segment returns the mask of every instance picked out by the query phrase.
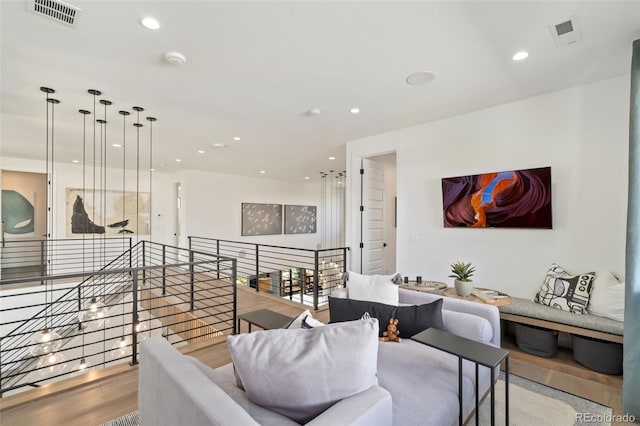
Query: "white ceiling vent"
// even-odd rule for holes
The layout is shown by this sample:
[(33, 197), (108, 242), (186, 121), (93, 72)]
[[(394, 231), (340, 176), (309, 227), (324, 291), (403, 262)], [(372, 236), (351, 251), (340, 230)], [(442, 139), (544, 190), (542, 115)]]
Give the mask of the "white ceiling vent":
[(556, 47), (561, 47), (570, 45), (579, 42), (582, 38), (579, 22), (576, 15), (559, 22), (554, 25), (549, 26), (550, 31)]
[(58, 0), (28, 0), (28, 7), (32, 12), (69, 26), (75, 27), (79, 13), (81, 9)]

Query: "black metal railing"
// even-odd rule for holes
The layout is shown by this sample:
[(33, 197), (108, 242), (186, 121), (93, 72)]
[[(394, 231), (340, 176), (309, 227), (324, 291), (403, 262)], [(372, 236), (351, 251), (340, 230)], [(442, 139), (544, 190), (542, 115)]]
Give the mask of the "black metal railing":
[[(236, 319), (236, 259), (145, 241), (141, 241), (115, 258), (101, 270), (87, 272), (50, 275), (43, 278), (44, 286), (38, 285), (23, 289), (1, 291), (0, 297), (0, 394), (27, 386), (33, 386), (52, 379), (73, 374), (81, 374), (81, 362), (86, 361), (92, 368), (103, 367), (128, 360), (133, 364), (138, 363), (138, 341), (158, 333), (177, 345), (205, 340), (216, 336), (235, 333)], [(28, 284), (34, 280), (30, 277), (0, 280), (0, 290), (6, 284)], [(47, 330), (51, 331), (49, 343), (33, 339)]]
[(52, 275), (77, 273), (89, 270), (93, 271), (102, 269), (124, 252), (132, 248), (132, 237), (106, 237), (104, 238), (46, 239), (19, 239), (3, 241), (0, 251), (0, 282), (18, 278), (32, 278), (36, 280)]
[(189, 249), (198, 250), (237, 259), (237, 283), (252, 288), (260, 292), (265, 292), (312, 306), (316, 309), (327, 304), (332, 290), (343, 286), (342, 274), (347, 271), (347, 263), (348, 247), (321, 249), (306, 249), (217, 239), (193, 236), (188, 236)]

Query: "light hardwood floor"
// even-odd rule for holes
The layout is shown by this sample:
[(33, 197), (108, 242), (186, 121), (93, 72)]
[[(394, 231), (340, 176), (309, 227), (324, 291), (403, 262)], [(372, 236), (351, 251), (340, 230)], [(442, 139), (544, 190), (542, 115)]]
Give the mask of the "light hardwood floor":
[[(0, 422), (2, 426), (25, 425), (95, 425), (128, 413), (137, 410), (137, 368), (122, 365), (51, 384), (16, 395), (0, 399)], [(511, 373), (593, 400), (612, 407), (616, 414), (621, 414), (621, 394), (622, 378), (597, 374), (579, 366), (566, 354), (561, 354), (558, 359), (550, 360), (522, 353), (505, 338), (505, 347), (511, 351)], [(240, 288), (238, 292), (238, 314), (259, 309), (270, 309), (292, 317), (303, 311), (306, 307), (268, 295), (257, 294), (252, 290)], [(212, 367), (218, 367), (231, 361), (223, 337), (214, 342), (203, 342), (181, 349)], [(322, 321), (328, 323), (328, 310), (313, 314)]]

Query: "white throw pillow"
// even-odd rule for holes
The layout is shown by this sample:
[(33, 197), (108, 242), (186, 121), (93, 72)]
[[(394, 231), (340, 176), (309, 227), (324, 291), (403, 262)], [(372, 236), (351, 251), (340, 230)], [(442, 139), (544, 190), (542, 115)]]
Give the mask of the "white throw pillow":
[(307, 309), (296, 317), (287, 325), (282, 328), (289, 329), (298, 329), (303, 328), (308, 329), (316, 327), (326, 325), (314, 318), (308, 309)]
[(352, 272), (348, 272), (348, 282), (347, 280), (348, 297), (351, 299), (375, 302), (391, 305), (398, 305), (399, 301), (399, 286), (392, 281), (398, 274), (384, 276), (380, 275), (363, 275)]
[(625, 292), (625, 283), (619, 283), (616, 277), (608, 271), (598, 272), (594, 281), (593, 288), (587, 311), (592, 314), (623, 322), (624, 318)]
[(300, 329), (279, 329), (229, 336), (227, 340), (233, 362), (243, 384), (248, 398), (255, 403), (284, 415), (300, 423), (306, 423), (340, 400), (364, 391), (377, 384), (378, 320), (370, 319), (333, 324), (308, 330)]

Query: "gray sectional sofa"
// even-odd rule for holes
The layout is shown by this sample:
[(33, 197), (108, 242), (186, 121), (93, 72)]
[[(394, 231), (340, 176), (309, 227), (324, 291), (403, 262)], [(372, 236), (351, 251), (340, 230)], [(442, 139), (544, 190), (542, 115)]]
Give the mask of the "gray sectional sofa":
[[(380, 343), (378, 347), (378, 386), (343, 400), (332, 406), (308, 424), (317, 425), (450, 425), (458, 423), (458, 362), (456, 357), (404, 338), (401, 343)], [(297, 424), (290, 419), (252, 403), (238, 387), (231, 364), (215, 369), (210, 368), (191, 357), (184, 356), (162, 339), (154, 338), (143, 342), (139, 378), (139, 408), (142, 425), (280, 425)], [(443, 320), (445, 331), (498, 347), (500, 343), (500, 322), (498, 309), (493, 306), (463, 301), (451, 298), (443, 298)], [(475, 407), (475, 367), (472, 363), (463, 362), (463, 414), (466, 419)], [(418, 305), (431, 302), (442, 296), (400, 289), (400, 303)], [(479, 384), (481, 398), (488, 390), (492, 379), (488, 369), (481, 366)], [(331, 294), (337, 297), (347, 297), (346, 289)]]

